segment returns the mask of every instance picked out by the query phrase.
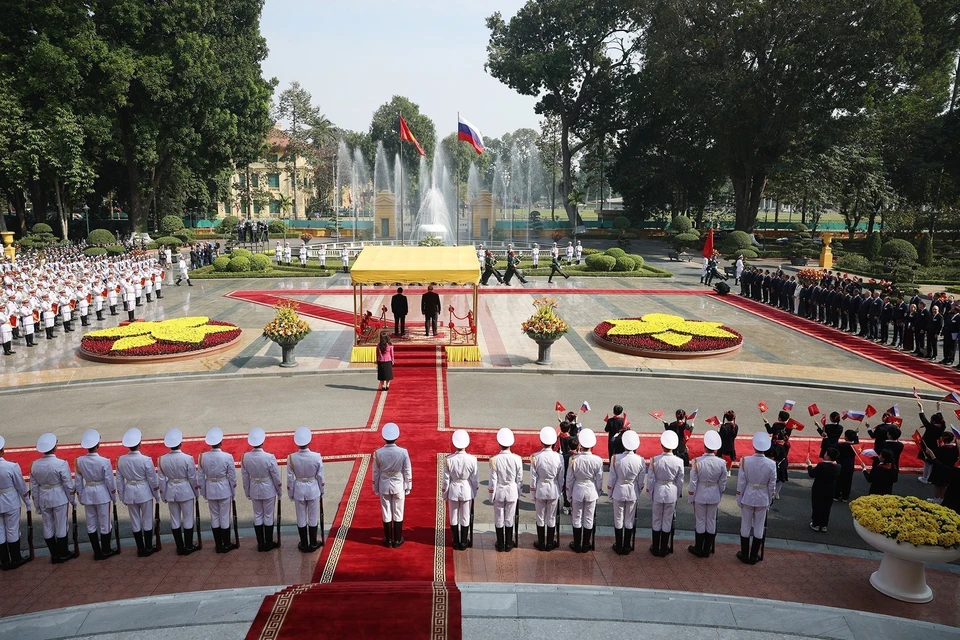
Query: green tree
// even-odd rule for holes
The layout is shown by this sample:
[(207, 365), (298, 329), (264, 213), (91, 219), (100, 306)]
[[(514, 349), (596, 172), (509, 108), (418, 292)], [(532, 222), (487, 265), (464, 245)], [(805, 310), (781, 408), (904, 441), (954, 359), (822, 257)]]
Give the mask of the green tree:
[[(419, 105), (402, 96), (394, 95), (390, 101), (380, 106), (373, 114), (369, 131), (370, 140), (374, 147), (379, 143), (383, 144), (384, 151), (391, 160), (401, 153), (401, 143), (403, 147), (402, 151), (404, 178), (414, 192), (419, 186), (417, 180), (419, 165), (419, 156), (412, 144), (399, 141), (399, 115), (402, 115), (411, 132), (423, 148), (427, 157), (432, 158), (437, 143), (436, 130), (433, 122), (428, 116), (421, 114)], [(410, 199), (413, 194), (405, 194), (405, 199)]]
[(934, 252), (932, 238), (929, 233), (924, 232), (921, 236), (917, 244), (918, 254), (917, 261), (923, 266), (928, 267), (932, 266), (934, 261)]
[(863, 253), (864, 257), (871, 261), (877, 260), (880, 254), (882, 243), (881, 237), (879, 231), (874, 231), (868, 235), (864, 244)]
[(298, 188), (302, 185), (303, 179), (297, 166), (298, 157), (306, 155), (311, 148), (310, 141), (310, 123), (321, 119), (325, 121), (318, 108), (312, 104), (312, 96), (306, 89), (302, 88), (299, 82), (293, 81), (290, 86), (279, 95), (276, 110), (277, 117), (287, 123), (284, 132), (287, 136), (287, 143), (284, 149), (283, 160), (292, 164), (292, 184), (293, 188), (292, 209), (294, 220), (298, 217), (297, 205), (298, 197)]

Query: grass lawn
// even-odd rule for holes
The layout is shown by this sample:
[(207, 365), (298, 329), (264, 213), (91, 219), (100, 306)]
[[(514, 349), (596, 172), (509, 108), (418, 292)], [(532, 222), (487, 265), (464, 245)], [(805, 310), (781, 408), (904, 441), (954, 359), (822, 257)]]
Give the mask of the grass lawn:
[(190, 271), (190, 277), (197, 280), (210, 279), (255, 278), (311, 277), (327, 277), (331, 275), (331, 270), (320, 268), (318, 264), (308, 265), (305, 269), (297, 263), (290, 266), (283, 265), (279, 266), (273, 264), (267, 272), (252, 271), (242, 272), (215, 272), (213, 266), (209, 265), (196, 270)]

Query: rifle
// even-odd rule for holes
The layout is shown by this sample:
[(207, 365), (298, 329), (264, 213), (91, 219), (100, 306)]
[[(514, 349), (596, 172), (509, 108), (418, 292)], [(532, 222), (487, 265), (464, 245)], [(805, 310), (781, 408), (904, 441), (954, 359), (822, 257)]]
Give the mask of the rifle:
[(671, 529), (669, 539), (669, 552), (673, 554), (674, 548), (674, 540), (676, 524), (676, 514), (674, 513), (671, 524)]
[(282, 496), (278, 494), (277, 499), (277, 515), (276, 520), (277, 538), (277, 542), (276, 547), (279, 548), (281, 547), (281, 518)]
[(121, 554), (120, 539), (120, 535), (116, 502), (114, 502), (112, 507), (113, 513), (113, 523), (115, 536), (117, 544), (117, 554)]
[(203, 545), (202, 542), (202, 528), (200, 524), (200, 511), (199, 496), (195, 498), (195, 520), (196, 526), (197, 540), (196, 551), (202, 550)]
[(635, 536), (636, 536), (635, 532), (637, 527), (638, 517), (638, 509), (635, 508), (635, 512), (634, 519), (633, 523), (634, 525), (633, 529), (634, 533), (631, 537), (631, 551), (635, 551)]
[(34, 537), (33, 530), (33, 526), (32, 511), (28, 509), (27, 512), (27, 527), (28, 537), (29, 559), (34, 561), (35, 557)]
[(239, 547), (239, 536), (238, 531), (237, 512), (237, 508), (235, 498), (232, 501), (232, 509), (233, 521), (234, 535), (236, 539), (235, 543), (238, 549)]
[(77, 510), (75, 502), (72, 507), (72, 520), (73, 542), (73, 557), (78, 558), (80, 554), (79, 548), (78, 533)]
[(514, 538), (514, 547), (519, 547), (519, 525), (520, 505), (519, 496), (516, 504), (515, 515)]
[(555, 544), (558, 548), (560, 545), (560, 524), (562, 509), (561, 510), (562, 500), (562, 496), (557, 502), (556, 520), (555, 527)]
[(765, 547), (765, 542), (767, 535), (767, 513), (765, 513), (764, 524), (764, 536), (761, 540), (760, 550), (758, 556), (758, 561), (762, 561), (764, 557)]
[(470, 529), (469, 539), (466, 546), (469, 548), (473, 547), (474, 521), (474, 507), (475, 499), (471, 501), (471, 507), (470, 518), (469, 531)]
[(319, 536), (318, 540), (320, 547), (325, 546), (324, 521), (324, 515), (323, 496), (321, 495), (319, 502)]
[(162, 550), (162, 545), (160, 537), (160, 507), (159, 500), (155, 503), (154, 524), (155, 539), (154, 550), (155, 553)]

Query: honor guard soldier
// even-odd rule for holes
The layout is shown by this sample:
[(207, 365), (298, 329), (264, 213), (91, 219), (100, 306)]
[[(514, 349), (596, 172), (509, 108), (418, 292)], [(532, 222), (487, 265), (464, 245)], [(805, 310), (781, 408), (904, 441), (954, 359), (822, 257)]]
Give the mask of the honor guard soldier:
[(0, 342), (2, 345), (4, 355), (14, 355), (16, 352), (12, 350), (12, 344), (14, 328), (9, 319), (16, 316), (8, 316), (5, 311), (0, 326)]
[(142, 454), (140, 450), (142, 435), (139, 429), (132, 428), (125, 433), (121, 443), (131, 451), (119, 457), (117, 463), (117, 488), (119, 500), (127, 506), (131, 527), (136, 543), (139, 557), (148, 557), (154, 552), (153, 533), (154, 516), (153, 501), (158, 498), (158, 478), (151, 458)]
[(556, 526), (558, 501), (562, 490), (563, 459), (561, 455), (552, 449), (557, 440), (557, 434), (554, 428), (549, 426), (541, 428), (539, 436), (543, 449), (531, 456), (530, 475), (530, 489), (535, 501), (537, 540), (534, 545), (539, 551), (549, 551), (557, 547), (554, 528)]
[[(754, 564), (761, 559), (759, 554), (765, 535), (765, 527), (767, 511), (775, 495), (777, 472), (776, 463), (763, 454), (771, 447), (771, 437), (766, 433), (760, 432), (753, 435), (754, 455), (742, 459), (738, 476), (737, 495), (737, 503), (741, 510), (741, 530), (740, 534), (741, 548), (736, 557), (746, 564)], [(750, 541), (751, 530), (753, 535), (752, 547)]]
[(677, 500), (683, 494), (684, 464), (682, 459), (673, 453), (680, 441), (675, 431), (665, 431), (661, 434), (660, 441), (663, 452), (651, 460), (647, 483), (647, 493), (653, 502), (652, 517), (652, 534), (653, 542), (650, 553), (658, 557), (664, 557), (673, 552), (671, 539), (673, 531), (673, 524)]
[(30, 478), (32, 497), (42, 519), (44, 539), (50, 552), (53, 565), (63, 563), (75, 557), (68, 549), (67, 526), (67, 504), (76, 505), (74, 482), (67, 462), (56, 457), (57, 437), (52, 433), (45, 433), (38, 440), (37, 449), (43, 456), (32, 464)]
[(595, 530), (595, 513), (596, 503), (602, 488), (603, 472), (603, 460), (592, 452), (592, 448), (596, 445), (597, 439), (595, 434), (592, 430), (584, 428), (579, 432), (579, 442), (581, 451), (572, 458), (566, 478), (566, 490), (572, 501), (572, 513), (573, 541), (568, 546), (577, 553), (584, 553), (592, 549)]
[(79, 501), (84, 507), (87, 532), (94, 555), (94, 560), (104, 560), (116, 554), (111, 548), (111, 507), (116, 501), (116, 485), (111, 461), (98, 453), (101, 437), (96, 430), (90, 429), (83, 433), (81, 440), (81, 447), (87, 450), (87, 454), (77, 458), (75, 462), (76, 484)]
[(167, 503), (170, 517), (170, 525), (177, 549), (177, 554), (182, 556), (189, 555), (198, 549), (193, 544), (196, 502), (198, 495), (198, 485), (196, 475), (196, 466), (192, 456), (181, 451), (183, 435), (180, 429), (170, 429), (165, 436), (164, 443), (171, 451), (157, 459), (160, 496)]
[(623, 432), (620, 443), (624, 448), (624, 453), (611, 456), (608, 489), (613, 502), (613, 508), (615, 535), (615, 543), (612, 548), (618, 555), (628, 555), (633, 549), (633, 539), (635, 535), (635, 518), (638, 498), (642, 491), (646, 471), (644, 459), (634, 452), (640, 447), (639, 435), (633, 431), (628, 430)]
[(299, 427), (294, 434), (294, 441), (299, 450), (290, 454), (287, 459), (287, 490), (289, 499), (294, 502), (300, 541), (298, 548), (301, 552), (308, 553), (315, 551), (321, 546), (318, 540), (318, 520), (319, 506), (324, 490), (324, 475), (322, 458), (319, 453), (310, 451), (309, 446), (312, 439), (312, 431), (306, 427)]
[(128, 320), (131, 322), (135, 321), (135, 314), (136, 302), (134, 285), (129, 278), (133, 276), (127, 276), (127, 279), (123, 283), (123, 292), (124, 309), (128, 315)]
[(688, 547), (688, 551), (701, 558), (708, 557), (713, 551), (716, 532), (716, 522), (719, 503), (726, 487), (727, 471), (725, 461), (715, 454), (723, 445), (721, 435), (716, 431), (710, 430), (704, 434), (705, 454), (693, 460), (688, 490), (689, 502), (694, 506), (695, 520), (695, 544)]
[(490, 459), (490, 477), (488, 485), (493, 504), (496, 536), (496, 551), (501, 552), (509, 552), (514, 546), (514, 532), (517, 503), (522, 492), (523, 472), (522, 460), (520, 456), (511, 452), (510, 447), (514, 444), (515, 438), (513, 432), (506, 428), (500, 428), (497, 434), (497, 441), (501, 448), (500, 452)]
[[(186, 279), (188, 286), (193, 286), (189, 276), (188, 266), (182, 254), (180, 254), (179, 257), (178, 265), (180, 276), (176, 279), (175, 284), (176, 286), (180, 286), (180, 282), (185, 279)], [(279, 265), (279, 258), (278, 263)]]
[(326, 249), (325, 244), (320, 244), (317, 250), (317, 254), (321, 267), (323, 268), (325, 267), (326, 253)]
[(12, 570), (17, 568), (28, 561), (20, 555), (20, 525), (21, 515), (20, 504), (22, 500), (27, 512), (31, 512), (31, 504), (30, 493), (27, 488), (19, 464), (4, 460), (4, 451), (5, 443), (4, 438), (0, 436), (0, 570)]
[(255, 531), (258, 543), (258, 551), (265, 552), (272, 550), (277, 546), (273, 539), (274, 512), (277, 500), (283, 491), (278, 464), (274, 455), (263, 450), (262, 446), (265, 440), (265, 431), (260, 428), (253, 428), (248, 435), (248, 444), (253, 447), (252, 451), (245, 453), (241, 461), (241, 476), (246, 497), (251, 500), (253, 508)]
[(456, 430), (452, 437), (453, 446), (457, 449), (455, 453), (447, 456), (445, 460), (441, 490), (444, 498), (448, 503), (453, 549), (464, 550), (472, 545), (472, 539), (470, 535), (470, 526), (472, 514), (472, 505), (479, 488), (477, 458), (465, 452), (470, 442), (469, 433), (464, 430)]
[(116, 280), (111, 277), (107, 283), (107, 298), (111, 316), (119, 315), (116, 309), (117, 305), (118, 305), (119, 285)]
[(198, 463), (197, 478), (200, 494), (207, 499), (213, 535), (215, 542), (216, 553), (226, 553), (237, 548), (237, 544), (231, 542), (230, 537), (231, 515), (231, 503), (236, 495), (236, 480), (235, 461), (232, 455), (221, 450), (223, 431), (218, 427), (213, 427), (206, 434), (205, 443), (212, 447), (210, 451), (201, 453)]
[(401, 546), (404, 542), (402, 531), (403, 512), (405, 497), (412, 490), (412, 470), (411, 463), (407, 450), (394, 444), (400, 435), (399, 427), (394, 423), (387, 423), (382, 429), (382, 436), (386, 444), (374, 452), (374, 468), (372, 478), (374, 492), (380, 499), (384, 532), (384, 546), (396, 548)]

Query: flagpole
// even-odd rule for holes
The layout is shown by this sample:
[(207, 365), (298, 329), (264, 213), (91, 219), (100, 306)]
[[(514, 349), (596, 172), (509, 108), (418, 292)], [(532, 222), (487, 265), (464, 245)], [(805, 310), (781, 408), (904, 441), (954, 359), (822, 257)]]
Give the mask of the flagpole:
[(459, 155), (459, 111), (458, 114), (457, 138), (455, 140), (455, 153), (457, 157), (457, 174), (456, 197), (455, 217), (456, 235), (456, 245), (459, 246), (459, 234), (461, 201), (460, 197), (461, 175), (461, 159)]
[[(404, 231), (403, 196), (403, 153), (402, 137), (399, 141), (400, 185), (400, 211), (399, 234), (401, 245), (404, 245)], [(400, 119), (403, 115), (398, 110), (398, 136), (400, 132)]]

